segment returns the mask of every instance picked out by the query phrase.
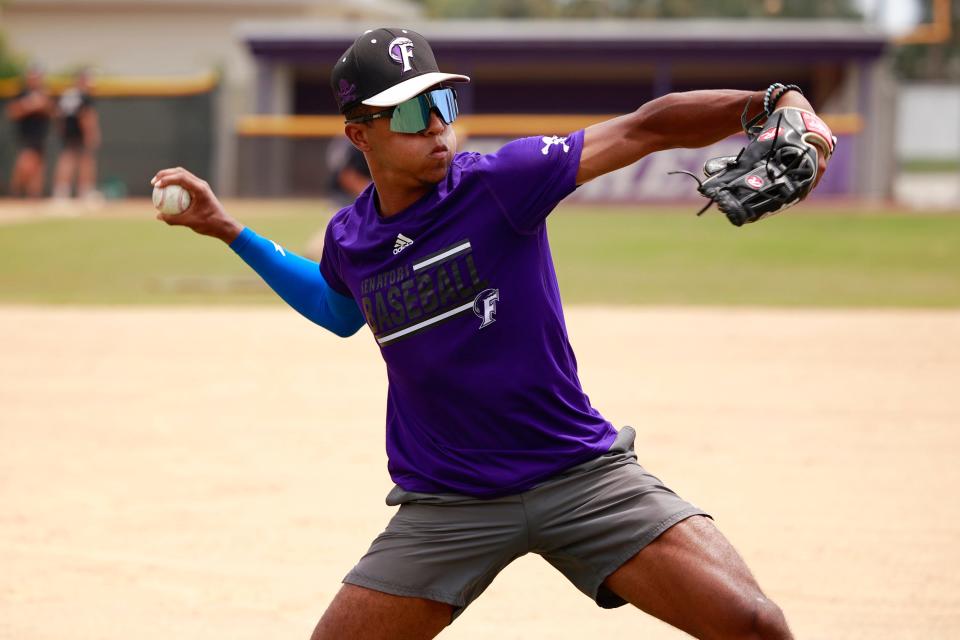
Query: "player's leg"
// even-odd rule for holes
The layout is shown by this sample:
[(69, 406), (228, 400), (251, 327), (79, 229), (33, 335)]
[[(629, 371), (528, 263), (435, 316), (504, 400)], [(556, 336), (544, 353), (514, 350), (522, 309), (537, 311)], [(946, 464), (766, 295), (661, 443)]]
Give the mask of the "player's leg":
[(439, 634), (451, 621), (453, 607), (449, 604), (418, 598), (397, 596), (345, 583), (320, 620), (312, 635), (310, 640), (427, 640)]
[(499, 572), (513, 560), (527, 552), (528, 537), (522, 502), (517, 496), (482, 500), (449, 494), (440, 495), (414, 494), (396, 487), (388, 497), (388, 505), (402, 505), (382, 533), (375, 539), (366, 553), (344, 579), (345, 584), (321, 619), (313, 636), (314, 640), (391, 639), (432, 639), (488, 587)]
[(87, 198), (96, 191), (97, 169), (96, 155), (91, 149), (85, 149), (79, 152), (80, 157), (77, 184), (77, 191), (78, 197)]
[(36, 198), (42, 197), (43, 193), (45, 165), (42, 152), (34, 150), (31, 155), (31, 160), (30, 173), (26, 185), (26, 192), (29, 197)]
[(763, 595), (741, 558), (708, 518), (706, 513), (682, 499), (637, 463), (633, 447), (634, 430), (624, 426), (606, 455), (574, 468), (524, 494), (526, 504), (531, 511), (531, 528), (539, 533), (533, 544), (542, 550), (541, 555), (602, 608), (613, 608), (630, 603), (699, 638), (790, 638), (781, 611)]
[(765, 596), (743, 560), (714, 524), (707, 517), (693, 516), (673, 526), (640, 551), (604, 581), (605, 587), (625, 600), (656, 617), (698, 638), (792, 638), (780, 608)]
[(11, 195), (16, 196), (27, 194), (27, 184), (29, 180), (33, 159), (32, 150), (25, 148), (21, 148), (15, 160), (11, 176), (10, 187)]
[(78, 156), (77, 151), (69, 147), (64, 147), (59, 156), (55, 167), (54, 174), (53, 197), (60, 199), (65, 199), (70, 197), (73, 177), (77, 170)]

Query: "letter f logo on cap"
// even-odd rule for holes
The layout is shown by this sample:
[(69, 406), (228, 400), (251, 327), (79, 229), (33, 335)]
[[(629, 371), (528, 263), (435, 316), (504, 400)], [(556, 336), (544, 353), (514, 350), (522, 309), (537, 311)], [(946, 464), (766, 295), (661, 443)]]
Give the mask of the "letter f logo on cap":
[(402, 73), (412, 70), (410, 62), (413, 55), (413, 43), (408, 37), (399, 37), (392, 40), (388, 46), (388, 51), (392, 60), (402, 65)]

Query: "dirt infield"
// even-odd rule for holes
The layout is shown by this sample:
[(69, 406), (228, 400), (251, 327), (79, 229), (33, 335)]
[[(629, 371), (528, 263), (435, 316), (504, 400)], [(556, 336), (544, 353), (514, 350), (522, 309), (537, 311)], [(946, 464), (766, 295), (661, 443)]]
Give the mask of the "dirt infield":
[[(37, 640), (69, 638), (127, 639), (306, 638), (344, 575), (389, 517), (383, 431), (385, 376), (374, 343), (367, 335), (339, 341), (285, 309), (44, 309), (0, 307), (0, 637)], [(596, 406), (614, 422), (637, 427), (640, 461), (685, 497), (710, 511), (755, 571), (769, 595), (783, 606), (798, 638), (960, 638), (960, 393), (960, 312), (882, 312), (623, 309), (573, 307), (567, 315), (585, 386)], [(440, 637), (454, 639), (677, 638), (683, 635), (627, 607), (611, 612), (599, 610), (535, 555), (510, 566), (479, 601)]]

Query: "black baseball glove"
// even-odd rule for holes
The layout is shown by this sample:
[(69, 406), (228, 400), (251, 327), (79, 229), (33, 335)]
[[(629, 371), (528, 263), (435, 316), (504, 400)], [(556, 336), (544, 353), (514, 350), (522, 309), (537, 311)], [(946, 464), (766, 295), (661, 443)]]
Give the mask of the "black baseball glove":
[(744, 124), (744, 129), (750, 140), (737, 156), (720, 157), (707, 160), (703, 169), (706, 179), (702, 181), (688, 171), (671, 172), (688, 174), (698, 181), (698, 191), (711, 201), (697, 214), (703, 214), (714, 202), (724, 212), (732, 224), (739, 226), (759, 220), (782, 211), (806, 197), (817, 180), (819, 154), (831, 155), (837, 140), (823, 121), (813, 113), (796, 108), (786, 107), (774, 111), (761, 126), (757, 124), (762, 116)]

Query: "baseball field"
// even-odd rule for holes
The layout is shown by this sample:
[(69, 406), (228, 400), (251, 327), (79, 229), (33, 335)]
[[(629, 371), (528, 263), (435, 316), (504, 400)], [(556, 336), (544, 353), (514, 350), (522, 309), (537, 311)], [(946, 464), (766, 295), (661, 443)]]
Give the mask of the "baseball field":
[[(132, 201), (91, 213), (0, 203), (0, 639), (306, 638), (347, 571), (389, 519), (383, 433), (386, 379), (376, 346), (365, 332), (345, 341), (315, 327), (275, 299), (233, 254), (214, 241), (155, 222), (147, 202)], [(960, 215), (801, 208), (751, 227), (734, 230), (714, 212), (697, 220), (688, 209), (566, 208), (554, 213), (549, 229), (582, 381), (595, 406), (616, 424), (636, 427), (640, 461), (684, 497), (712, 513), (772, 598), (783, 607), (798, 638), (928, 639), (960, 637), (960, 396)], [(683, 635), (630, 608), (600, 611), (536, 555), (512, 564), (442, 637), (459, 640), (604, 637), (679, 638)], [(331, 213), (317, 202), (230, 202), (239, 218), (291, 250), (302, 249)]]

